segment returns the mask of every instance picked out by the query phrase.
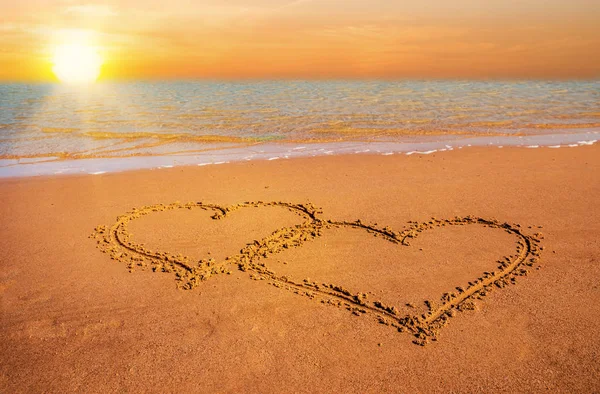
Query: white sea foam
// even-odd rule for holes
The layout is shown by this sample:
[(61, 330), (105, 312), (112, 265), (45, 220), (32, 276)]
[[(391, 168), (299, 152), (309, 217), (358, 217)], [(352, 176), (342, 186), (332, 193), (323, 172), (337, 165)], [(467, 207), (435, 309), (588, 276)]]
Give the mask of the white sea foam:
[(280, 158), (278, 157), (272, 157), (267, 160), (269, 161), (277, 160)]
[(539, 145), (528, 145), (530, 146), (526, 146), (526, 148), (539, 148)]
[(395, 153), (393, 152), (386, 152), (381, 154), (384, 156), (387, 156), (392, 155)]
[(406, 155), (419, 154), (426, 155), (431, 154), (437, 152), (437, 150), (430, 150), (428, 151), (415, 151), (407, 152)]
[(556, 149), (561, 148), (561, 145), (550, 145), (552, 146), (548, 146), (548, 148)]
[(94, 175), (98, 175), (106, 173), (106, 171), (95, 171), (97, 172), (92, 172), (89, 174)]

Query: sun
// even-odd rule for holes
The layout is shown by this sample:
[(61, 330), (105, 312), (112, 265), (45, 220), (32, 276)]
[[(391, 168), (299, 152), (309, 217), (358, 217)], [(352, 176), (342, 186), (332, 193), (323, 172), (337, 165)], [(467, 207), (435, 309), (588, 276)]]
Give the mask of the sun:
[(95, 82), (99, 77), (103, 61), (96, 48), (84, 42), (73, 42), (69, 43), (64, 43), (57, 46), (54, 51), (53, 62), (53, 72), (61, 82), (72, 84), (89, 84)]

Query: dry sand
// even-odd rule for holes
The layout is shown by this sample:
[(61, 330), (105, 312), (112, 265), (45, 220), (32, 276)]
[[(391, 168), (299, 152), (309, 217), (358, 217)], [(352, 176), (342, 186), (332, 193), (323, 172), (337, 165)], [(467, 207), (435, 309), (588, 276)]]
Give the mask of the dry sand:
[(179, 392), (449, 392), (511, 391), (594, 392), (600, 390), (600, 209), (600, 146), (558, 149), (476, 148), (423, 156), (342, 156), (68, 177), (0, 180), (1, 260), (0, 392), (115, 392), (128, 391)]

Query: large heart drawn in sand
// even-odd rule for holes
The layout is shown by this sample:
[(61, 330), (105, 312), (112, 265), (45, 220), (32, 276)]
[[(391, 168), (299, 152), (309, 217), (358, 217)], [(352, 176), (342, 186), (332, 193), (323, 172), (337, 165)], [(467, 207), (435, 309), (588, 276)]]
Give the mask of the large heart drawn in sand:
[[(471, 216), (448, 219), (435, 219), (422, 223), (413, 222), (402, 231), (396, 232), (388, 227), (381, 228), (360, 222), (335, 221), (321, 218), (322, 212), (310, 204), (296, 204), (281, 202), (263, 202), (259, 201), (226, 206), (196, 202), (151, 205), (136, 209), (118, 217), (112, 226), (97, 226), (92, 236), (97, 239), (98, 247), (116, 260), (126, 263), (130, 269), (137, 267), (150, 267), (155, 271), (174, 273), (179, 286), (184, 289), (193, 289), (212, 276), (230, 272), (231, 266), (250, 273), (253, 278), (263, 279), (274, 286), (314, 299), (320, 299), (322, 303), (344, 308), (357, 315), (372, 315), (380, 323), (395, 327), (399, 332), (408, 331), (416, 337), (415, 343), (423, 345), (430, 340), (435, 340), (438, 332), (457, 311), (473, 308), (473, 300), (484, 297), (494, 287), (501, 288), (516, 281), (516, 277), (527, 274), (527, 268), (537, 263), (542, 248), (539, 244), (542, 238), (541, 234), (527, 235), (522, 231), (519, 225)], [(370, 301), (363, 293), (354, 294), (340, 284), (319, 283), (311, 280), (298, 281), (288, 277), (275, 274), (267, 265), (268, 257), (284, 250), (301, 246), (306, 242), (320, 236), (325, 231), (334, 227), (345, 227), (363, 230), (387, 241), (403, 246), (410, 246), (409, 241), (424, 231), (429, 231), (442, 226), (479, 225), (505, 231), (517, 238), (516, 254), (499, 259), (497, 270), (483, 273), (469, 282), (469, 286), (444, 293), (438, 302), (426, 301), (428, 312), (420, 315), (401, 315), (396, 307), (377, 300)], [(262, 239), (248, 244), (236, 254), (219, 261), (204, 259), (196, 262), (185, 256), (153, 251), (132, 241), (127, 227), (131, 221), (154, 212), (182, 209), (200, 209), (213, 212), (212, 219), (219, 220), (241, 208), (275, 206), (285, 208), (302, 216), (305, 221), (294, 226), (280, 228)]]

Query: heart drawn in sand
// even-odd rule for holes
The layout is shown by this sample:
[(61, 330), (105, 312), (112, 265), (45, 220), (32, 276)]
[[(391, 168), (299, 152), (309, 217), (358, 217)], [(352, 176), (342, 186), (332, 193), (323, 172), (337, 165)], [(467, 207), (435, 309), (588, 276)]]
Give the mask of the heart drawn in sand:
[[(527, 274), (527, 268), (537, 264), (542, 248), (540, 244), (542, 234), (526, 235), (519, 225), (471, 216), (448, 219), (435, 219), (422, 223), (411, 222), (409, 226), (398, 233), (387, 227), (381, 228), (361, 222), (334, 221), (321, 218), (322, 212), (310, 204), (295, 204), (283, 202), (263, 202), (259, 201), (226, 206), (196, 202), (151, 205), (136, 209), (118, 217), (112, 226), (97, 226), (92, 236), (97, 239), (98, 247), (113, 259), (127, 264), (130, 269), (137, 267), (151, 267), (153, 271), (174, 273), (179, 287), (192, 290), (214, 275), (229, 273), (232, 266), (249, 273), (253, 279), (262, 279), (274, 286), (313, 299), (318, 299), (324, 304), (344, 308), (356, 315), (374, 316), (378, 322), (412, 334), (416, 337), (415, 343), (423, 345), (430, 340), (436, 340), (438, 332), (456, 312), (474, 308), (473, 300), (482, 298), (495, 287), (500, 288), (515, 282), (517, 277)], [(514, 236), (517, 244), (515, 254), (498, 260), (497, 271), (485, 272), (479, 277), (472, 280), (466, 288), (458, 287), (454, 290), (441, 295), (439, 302), (425, 301), (428, 311), (421, 315), (401, 315), (396, 307), (387, 305), (380, 301), (372, 301), (363, 293), (355, 294), (339, 284), (320, 283), (309, 280), (297, 281), (289, 277), (276, 275), (267, 265), (268, 257), (287, 249), (301, 246), (306, 242), (321, 236), (324, 231), (336, 227), (361, 229), (385, 240), (403, 246), (410, 246), (409, 241), (423, 232), (440, 227), (460, 225), (479, 225), (504, 231)], [(213, 212), (212, 218), (219, 221), (238, 209), (274, 206), (287, 209), (300, 215), (304, 221), (294, 226), (280, 228), (261, 240), (248, 244), (236, 254), (219, 261), (212, 259), (203, 259), (197, 262), (180, 254), (175, 256), (167, 252), (156, 252), (132, 241), (127, 227), (131, 221), (154, 212), (182, 209), (199, 209)]]

